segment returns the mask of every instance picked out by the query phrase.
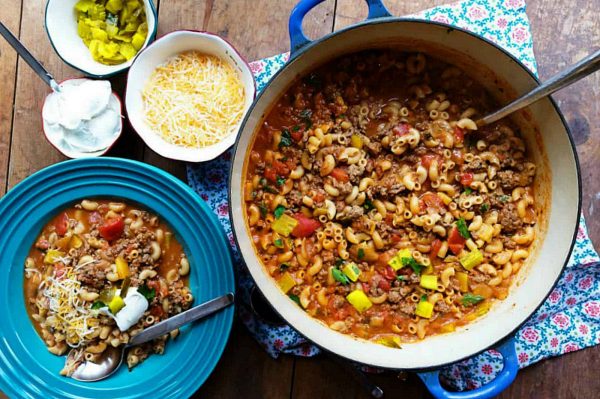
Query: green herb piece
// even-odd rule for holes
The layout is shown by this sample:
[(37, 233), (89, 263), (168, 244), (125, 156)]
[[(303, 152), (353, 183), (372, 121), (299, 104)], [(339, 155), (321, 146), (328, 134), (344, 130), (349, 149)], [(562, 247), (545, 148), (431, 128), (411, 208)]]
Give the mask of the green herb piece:
[(369, 211), (375, 208), (372, 202), (368, 199), (367, 198), (363, 204), (363, 208), (368, 211)]
[(422, 269), (426, 267), (420, 264), (412, 257), (403, 257), (402, 259), (402, 263), (404, 267), (409, 266), (413, 270), (415, 274), (420, 275), (422, 270)]
[(335, 266), (338, 267), (340, 267), (344, 262), (344, 260), (340, 258), (337, 258), (335, 262)]
[(509, 201), (511, 197), (508, 195), (502, 195), (497, 198), (502, 202), (507, 202)]
[(365, 254), (364, 255), (364, 250), (363, 248), (359, 248), (357, 252), (357, 256), (359, 260), (362, 260), (363, 259)]
[(350, 281), (348, 277), (342, 272), (338, 269), (337, 268), (333, 268), (332, 271), (332, 275), (336, 281), (340, 282), (341, 284), (345, 285), (349, 284)]
[(281, 133), (279, 144), (279, 147), (288, 147), (292, 145), (292, 138), (288, 129), (283, 129)]
[(283, 248), (284, 244), (283, 245), (283, 240), (281, 239), (277, 239), (275, 240), (274, 241), (274, 245), (278, 248)]
[(267, 182), (266, 178), (262, 177), (261, 179), (260, 177), (259, 184), (264, 187), (265, 186), (267, 186)]
[(299, 131), (300, 130), (300, 126), (299, 125), (295, 125), (292, 127), (292, 131), (295, 132)]
[(397, 275), (396, 278), (398, 281), (404, 281), (406, 280), (406, 276), (404, 275)]
[(470, 195), (472, 193), (472, 189), (470, 187), (466, 187), (468, 188), (465, 188), (464, 192), (466, 195)]
[(274, 215), (276, 219), (278, 219), (282, 216), (286, 209), (283, 205), (279, 205), (275, 208), (274, 212)]
[(91, 308), (92, 310), (96, 310), (107, 306), (106, 305), (104, 302), (100, 301), (96, 301), (92, 304)]
[(466, 293), (462, 298), (461, 301), (464, 306), (472, 306), (484, 300), (484, 297), (483, 297), (479, 295), (475, 295), (470, 293)]
[(149, 302), (151, 302), (154, 298), (156, 294), (156, 292), (155, 288), (150, 289), (147, 285), (143, 285), (138, 287), (138, 292), (144, 296), (147, 300)]
[(290, 268), (289, 264), (283, 263), (279, 266), (280, 271), (284, 272), (285, 271)]
[(288, 297), (293, 301), (299, 306), (301, 306), (300, 300), (298, 296), (294, 294), (288, 294)]
[(278, 194), (279, 192), (279, 191), (272, 187), (267, 185), (262, 188), (269, 193), (274, 194)]
[(309, 128), (312, 126), (312, 121), (311, 119), (312, 115), (312, 111), (309, 109), (305, 109), (301, 111), (299, 115), (303, 120), (303, 121), (308, 129)]
[(268, 210), (267, 206), (263, 203), (261, 202), (258, 206), (262, 217), (264, 218), (268, 214)]
[(482, 204), (480, 208), (480, 212), (483, 213), (487, 212), (489, 209), (489, 205), (487, 204)]
[(114, 26), (118, 26), (118, 17), (115, 15), (109, 12), (106, 15), (106, 23)]
[(276, 182), (277, 186), (281, 186), (285, 183), (287, 179), (283, 177), (278, 176), (276, 179)]
[(304, 82), (317, 89), (321, 87), (322, 83), (321, 79), (317, 74), (313, 73), (311, 73), (304, 78)]
[(427, 301), (427, 295), (423, 294), (420, 299), (421, 302)]
[(456, 223), (456, 226), (460, 234), (463, 238), (468, 239), (470, 238), (470, 234), (464, 218), (459, 218)]

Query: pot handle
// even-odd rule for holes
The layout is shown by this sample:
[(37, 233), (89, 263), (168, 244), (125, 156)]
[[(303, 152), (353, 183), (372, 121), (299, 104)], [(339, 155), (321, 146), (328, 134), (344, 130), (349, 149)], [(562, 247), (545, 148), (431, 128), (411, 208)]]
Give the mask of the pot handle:
[[(294, 8), (291, 13), (289, 21), (290, 49), (290, 54), (292, 58), (297, 51), (312, 41), (304, 35), (302, 28), (302, 22), (307, 13), (313, 8), (325, 0), (301, 0)], [(382, 2), (382, 0), (365, 0), (368, 6), (368, 13), (367, 20), (378, 18), (392, 16)]]
[(514, 338), (510, 338), (496, 349), (503, 355), (504, 366), (501, 372), (495, 379), (481, 387), (473, 390), (460, 392), (454, 392), (448, 391), (442, 387), (439, 378), (439, 371), (437, 370), (428, 372), (418, 373), (418, 375), (425, 384), (432, 395), (438, 399), (486, 399), (495, 397), (507, 388), (514, 380), (519, 369), (518, 361), (515, 348), (515, 342)]

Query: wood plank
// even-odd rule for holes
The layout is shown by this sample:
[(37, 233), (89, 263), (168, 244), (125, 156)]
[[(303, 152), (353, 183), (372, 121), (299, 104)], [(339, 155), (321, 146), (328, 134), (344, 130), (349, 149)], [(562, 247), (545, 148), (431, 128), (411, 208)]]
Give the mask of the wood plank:
[[(9, 167), (8, 189), (13, 186), (27, 176), (44, 167), (66, 159), (47, 142), (43, 135), (41, 127), (41, 108), (44, 100), (50, 90), (23, 61), (19, 59), (18, 64), (15, 106), (11, 144), (11, 161)], [(24, 1), (22, 7), (21, 40), (55, 78), (60, 81), (68, 77), (79, 75), (62, 62), (51, 47), (44, 28), (44, 15), (45, 3), (37, 1)]]
[[(12, 128), (13, 110), (15, 87), (15, 81), (17, 66), (17, 53), (5, 40), (0, 38), (0, 104), (4, 104), (0, 109), (0, 195), (5, 192), (8, 174), (8, 169), (10, 149), (10, 141)], [(21, 0), (7, 0), (7, 4), (0, 8), (0, 19), (15, 36), (19, 36), (21, 13)]]
[(251, 398), (276, 399), (288, 397), (292, 382), (294, 358), (289, 356), (283, 356), (276, 360), (269, 357), (263, 349), (254, 340), (236, 317), (233, 330), (223, 356), (219, 362), (215, 370), (203, 386), (192, 398)]
[[(600, 44), (600, 18), (598, 18), (598, 2), (560, 0), (556, 1), (546, 0), (528, 2), (528, 12), (533, 30), (534, 47), (542, 80), (546, 79), (559, 71), (598, 49)], [(600, 214), (600, 172), (597, 167), (600, 157), (600, 96), (600, 74), (597, 73), (553, 95), (564, 114), (570, 127), (576, 143), (581, 164), (583, 184), (583, 209), (589, 223), (588, 228), (596, 249), (600, 249), (600, 223), (592, 223)]]
[[(214, 4), (206, 26), (207, 31), (216, 33), (229, 40), (246, 59), (250, 61), (269, 56), (289, 50), (288, 23), (290, 12), (297, 2), (296, 0), (286, 0), (275, 3), (268, 0), (260, 0), (249, 3), (243, 0), (230, 1), (216, 0)], [(335, 0), (326, 0), (310, 12), (305, 19), (303, 27), (308, 37), (319, 37), (332, 31)]]

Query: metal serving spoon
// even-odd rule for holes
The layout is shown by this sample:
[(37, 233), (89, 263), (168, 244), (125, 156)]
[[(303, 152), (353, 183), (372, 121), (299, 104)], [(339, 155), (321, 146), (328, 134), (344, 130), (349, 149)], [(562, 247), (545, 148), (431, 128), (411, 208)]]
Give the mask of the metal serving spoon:
[(600, 49), (588, 56), (569, 68), (555, 75), (539, 86), (500, 109), (476, 121), (477, 126), (483, 126), (492, 123), (549, 95), (560, 89), (565, 87), (595, 72), (600, 69)]
[[(134, 346), (148, 342), (180, 327), (186, 324), (208, 316), (230, 305), (234, 302), (234, 293), (229, 293), (197, 306), (145, 329), (139, 334), (133, 337), (127, 345), (122, 346), (115, 348), (109, 345), (102, 354), (100, 359), (96, 362), (87, 361), (81, 364), (71, 376), (73, 379), (85, 382), (89, 382), (98, 381), (108, 377), (118, 370), (123, 361), (125, 350)], [(69, 354), (70, 357), (74, 349)]]
[(52, 76), (42, 65), (29, 51), (8, 29), (1, 21), (0, 24), (0, 33), (7, 41), (27, 63), (35, 72), (46, 83), (51, 87), (53, 91), (60, 91), (58, 84)]

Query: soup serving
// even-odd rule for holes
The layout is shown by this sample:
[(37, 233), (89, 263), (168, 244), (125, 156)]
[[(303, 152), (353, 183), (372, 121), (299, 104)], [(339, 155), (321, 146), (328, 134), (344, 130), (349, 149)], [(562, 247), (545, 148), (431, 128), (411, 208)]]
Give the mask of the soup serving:
[(278, 282), (279, 288), (309, 314), (337, 331), (393, 347), (431, 335), (451, 331), (486, 313), (494, 301), (506, 298), (514, 276), (528, 258), (536, 221), (533, 186), (536, 170), (517, 128), (506, 120), (479, 129), (474, 120), (496, 106), (489, 93), (460, 69), (420, 53), (374, 50), (348, 55), (329, 63), (294, 83), (272, 108), (255, 137), (246, 164), (244, 187), (245, 212), (254, 247), (268, 273)]
[[(36, 329), (51, 353), (62, 355), (72, 348), (77, 349), (69, 355), (60, 374), (70, 376), (83, 361), (95, 361), (109, 345), (116, 347), (127, 344), (130, 338), (140, 333), (143, 329), (189, 308), (194, 300), (186, 279), (190, 269), (189, 261), (170, 228), (155, 215), (136, 206), (122, 202), (86, 199), (57, 214), (42, 230), (25, 261), (25, 280), (24, 293), (28, 312)], [(175, 338), (179, 331), (174, 331), (157, 340), (131, 348), (125, 358), (130, 369), (144, 360), (152, 353), (162, 354), (168, 337)]]

